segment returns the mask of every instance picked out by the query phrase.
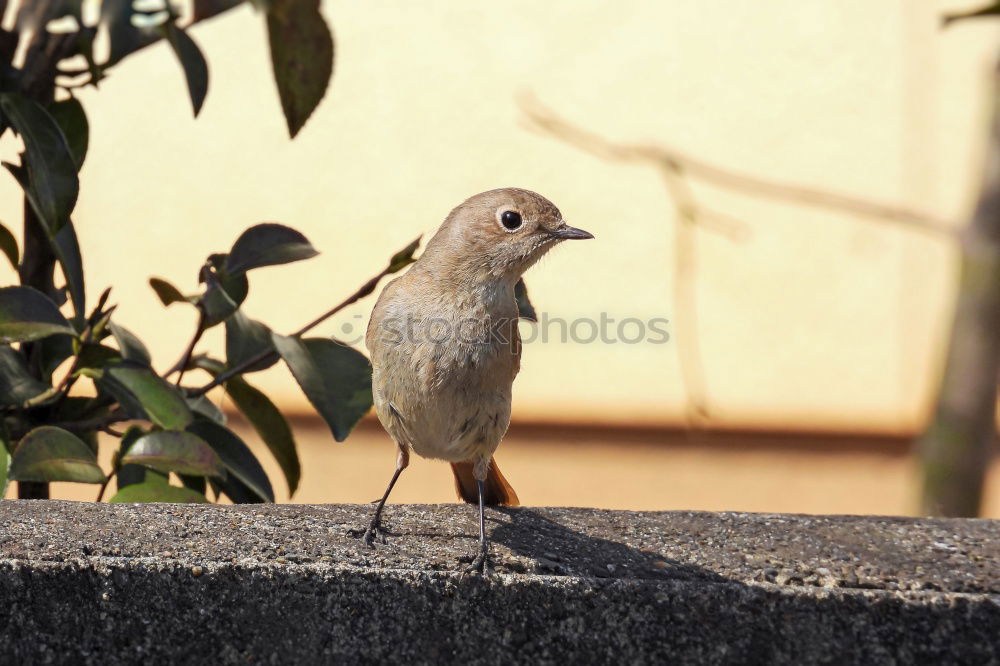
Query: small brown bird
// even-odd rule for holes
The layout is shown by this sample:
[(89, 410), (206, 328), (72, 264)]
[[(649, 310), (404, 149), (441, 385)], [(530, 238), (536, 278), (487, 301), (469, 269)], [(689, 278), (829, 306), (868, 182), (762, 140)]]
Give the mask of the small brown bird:
[(367, 330), (366, 343), (371, 354), (374, 404), (380, 421), (398, 446), (396, 469), (363, 537), (369, 545), (380, 535), (382, 510), (394, 485), (409, 461), (410, 450), (421, 456), (450, 461), (458, 494), (463, 501), (479, 504), (480, 547), (469, 569), (482, 572), (488, 567), (488, 544), (485, 532), (484, 505), (518, 505), (517, 496), (492, 459), (510, 421), (512, 383), (519, 369), (521, 349), (514, 289), (521, 275), (552, 247), (563, 240), (593, 238), (591, 233), (566, 225), (559, 210), (545, 198), (526, 189), (506, 188), (479, 193), (465, 201), (449, 214), (420, 257), (407, 273), (386, 285), (376, 304)]

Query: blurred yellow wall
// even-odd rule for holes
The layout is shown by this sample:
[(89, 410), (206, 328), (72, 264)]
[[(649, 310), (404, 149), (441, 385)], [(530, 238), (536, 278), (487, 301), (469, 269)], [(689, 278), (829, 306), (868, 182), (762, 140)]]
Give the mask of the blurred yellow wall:
[[(99, 91), (80, 91), (91, 121), (91, 141), (77, 213), (91, 299), (112, 284), (120, 321), (149, 341), (160, 368), (174, 363), (195, 324), (191, 309), (162, 309), (145, 280), (155, 274), (193, 292), (198, 268), (207, 253), (226, 250), (244, 227), (269, 219), (301, 229), (323, 253), (309, 262), (256, 271), (245, 309), (251, 315), (288, 332), (353, 291), (414, 235), (431, 232), (452, 206), (475, 192), (508, 184), (534, 189), (554, 200), (571, 223), (594, 232), (598, 240), (559, 248), (527, 275), (533, 301), (552, 317), (667, 317), (676, 333), (672, 283), (673, 212), (661, 180), (652, 169), (606, 162), (526, 128), (516, 98), (527, 91), (571, 121), (620, 140), (660, 142), (735, 170), (924, 210), (961, 221), (973, 202), (987, 100), (984, 92), (997, 42), (996, 24), (987, 20), (939, 30), (939, 15), (958, 3), (843, 0), (828, 3), (703, 1), (590, 3), (521, 1), (449, 3), (323, 2), (338, 43), (335, 73), (327, 97), (296, 140), (289, 142), (274, 89), (261, 17), (245, 7), (192, 30), (211, 68), (210, 92), (200, 118), (193, 120), (182, 76), (170, 50), (159, 44), (119, 65)], [(719, 423), (902, 430), (918, 427), (928, 405), (950, 310), (954, 256), (941, 240), (845, 215), (764, 201), (698, 186), (695, 193), (706, 206), (747, 224), (751, 234), (739, 243), (708, 231), (698, 232), (698, 334), (713, 412)], [(685, 410), (673, 340), (665, 345), (538, 343), (527, 346), (515, 392), (515, 417), (656, 422), (677, 421)], [(373, 301), (369, 298), (320, 330), (349, 339), (363, 331)], [(287, 404), (305, 406), (287, 371), (276, 367), (255, 381)], [(12, 178), (0, 178), (0, 219), (16, 229), (21, 199)], [(0, 157), (14, 160), (19, 144), (8, 136), (0, 145)], [(221, 348), (221, 327), (208, 337), (211, 347)], [(14, 280), (5, 266), (0, 281)]]

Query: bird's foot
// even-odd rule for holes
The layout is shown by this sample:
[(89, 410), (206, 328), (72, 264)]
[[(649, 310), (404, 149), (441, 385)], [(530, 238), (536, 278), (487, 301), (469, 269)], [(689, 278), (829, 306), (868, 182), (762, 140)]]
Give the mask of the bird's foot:
[(360, 539), (369, 547), (373, 547), (376, 541), (382, 544), (386, 544), (386, 532), (382, 526), (380, 520), (376, 519), (371, 521), (368, 527)]
[(492, 571), (492, 567), (490, 566), (488, 545), (484, 543), (481, 547), (478, 553), (472, 560), (468, 567), (465, 570), (466, 573), (478, 573), (482, 575), (486, 575)]

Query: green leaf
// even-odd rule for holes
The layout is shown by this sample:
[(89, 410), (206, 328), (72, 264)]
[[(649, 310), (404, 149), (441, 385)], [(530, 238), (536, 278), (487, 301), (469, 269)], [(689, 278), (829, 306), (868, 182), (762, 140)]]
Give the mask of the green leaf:
[(49, 113), (59, 126), (66, 140), (71, 155), (78, 171), (84, 163), (89, 143), (89, 124), (82, 104), (74, 96), (65, 100), (53, 103), (48, 106)]
[(6, 441), (0, 433), (0, 500), (2, 500), (5, 494), (9, 479), (10, 454), (8, 450)]
[(121, 352), (122, 358), (129, 361), (133, 361), (147, 366), (151, 365), (151, 357), (149, 351), (138, 337), (125, 328), (113, 322), (109, 322), (109, 328)]
[(293, 139), (324, 96), (333, 69), (334, 51), (333, 37), (319, 10), (319, 0), (271, 0), (267, 13), (267, 24), (273, 72), (290, 135)]
[(167, 430), (149, 432), (140, 436), (121, 459), (122, 465), (133, 464), (144, 465), (160, 471), (199, 476), (224, 476), (225, 469), (219, 456), (203, 439), (189, 432)]
[(389, 273), (395, 273), (415, 261), (413, 255), (418, 248), (421, 238), (419, 235), (415, 240), (391, 257), (387, 271)]
[(228, 255), (224, 254), (214, 254), (209, 256), (208, 263), (215, 269), (202, 278), (209, 282), (208, 290), (197, 300), (198, 305), (202, 308), (205, 314), (204, 327), (209, 328), (225, 320), (234, 313), (247, 297), (249, 286), (246, 275), (242, 272), (235, 274), (228, 273), (225, 268)]
[(0, 224), (0, 249), (7, 257), (10, 262), (12, 267), (16, 270), (18, 269), (20, 260), (17, 242), (14, 236), (6, 226)]
[(233, 377), (225, 383), (225, 390), (235, 405), (247, 419), (267, 446), (282, 470), (288, 484), (290, 497), (296, 492), (300, 480), (301, 470), (295, 439), (285, 418), (271, 400), (264, 394), (239, 377)]
[(39, 291), (31, 287), (18, 286), (0, 288), (0, 343), (30, 341), (58, 334), (75, 335), (74, 331), (53, 301)]
[(205, 494), (207, 487), (207, 481), (206, 477), (201, 476), (179, 475), (181, 481), (185, 487), (195, 491), (203, 495)]
[(27, 154), (24, 165), (27, 169), (27, 179), (19, 178), (29, 200), (45, 228), (49, 238), (53, 239), (69, 218), (77, 200), (79, 185), (76, 166), (65, 137), (55, 120), (40, 104), (15, 93), (0, 93), (0, 111), (5, 119), (23, 138)]
[(171, 46), (183, 69), (193, 107), (195, 118), (200, 111), (207, 94), (209, 73), (207, 63), (198, 46), (188, 35), (185, 31), (172, 22), (168, 21), (161, 27), (161, 31)]
[[(274, 347), (271, 339), (271, 330), (265, 325), (246, 316), (241, 310), (237, 310), (225, 321), (226, 337), (226, 352), (227, 362), (230, 367), (234, 367), (264, 351), (273, 351)], [(278, 361), (274, 355), (250, 367), (244, 372), (253, 372), (267, 369)]]
[(352, 348), (329, 339), (321, 338), (300, 339), (273, 334), (272, 338), (277, 350), (289, 368), (308, 399), (327, 423), (337, 441), (343, 441), (357, 422), (372, 406), (371, 380), (371, 365), (365, 356)]
[(0, 351), (0, 405), (7, 407), (20, 407), (23, 403), (44, 393), (50, 389), (49, 385), (37, 379), (29, 373), (25, 359), (23, 355), (9, 346), (1, 346)]
[(87, 343), (82, 346), (78, 355), (78, 371), (82, 369), (101, 369), (110, 364), (114, 364), (119, 363), (122, 359), (120, 351), (111, 347), (97, 343)]
[(252, 489), (235, 477), (231, 476), (224, 480), (226, 481), (211, 480), (210, 484), (217, 497), (224, 494), (235, 504), (244, 504), (265, 503)]
[[(274, 494), (269, 480), (261, 465), (247, 445), (230, 430), (212, 421), (195, 421), (188, 427), (187, 431), (197, 435), (207, 442), (221, 458), (228, 473), (226, 477), (216, 482), (225, 490), (230, 479), (237, 479), (252, 492), (258, 502), (274, 502)], [(239, 501), (234, 497), (230, 496), (235, 501)]]
[[(204, 327), (209, 328), (224, 321), (237, 311), (241, 303), (234, 300), (223, 284), (217, 282), (209, 287), (203, 296), (199, 299), (199, 303), (205, 314)], [(242, 290), (245, 298), (246, 290)], [(241, 276), (245, 282), (245, 276)]]
[(178, 390), (153, 372), (149, 367), (140, 365), (130, 361), (122, 361), (95, 372), (82, 370), (83, 374), (93, 377), (117, 399), (130, 417), (142, 419), (147, 418), (157, 425), (166, 429), (181, 430), (191, 423), (193, 415)]
[(155, 482), (145, 482), (126, 486), (117, 492), (108, 502), (115, 503), (207, 503), (208, 501), (204, 494), (191, 489), (162, 484)]
[(185, 396), (185, 400), (190, 409), (196, 414), (222, 425), (225, 425), (227, 421), (225, 414), (209, 399), (207, 395), (200, 395), (196, 397)]
[(59, 262), (67, 282), (67, 286), (77, 317), (82, 319), (86, 310), (84, 277), (81, 253), (74, 225), (71, 220), (67, 220), (50, 244)]
[(106, 69), (115, 64), (125, 57), (155, 40), (157, 37), (138, 28), (132, 23), (132, 19), (136, 12), (133, 6), (133, 0), (104, 0), (101, 4), (100, 24), (106, 28), (110, 42), (110, 51), (107, 62), (102, 65), (102, 70)]
[(995, 2), (976, 9), (962, 12), (944, 15), (942, 19), (944, 27), (949, 26), (952, 22), (965, 19), (1000, 15), (1000, 2)]
[(97, 464), (95, 454), (87, 444), (70, 432), (54, 426), (41, 426), (31, 431), (21, 439), (12, 457), (10, 467), (10, 479), (20, 481), (49, 482), (62, 481), (86, 483), (103, 483), (105, 479), (103, 472)]
[(244, 0), (194, 0), (192, 23), (209, 18), (233, 8), (241, 4)]
[(179, 290), (170, 283), (165, 280), (154, 277), (149, 279), (149, 283), (164, 306), (168, 306), (174, 303), (180, 302), (191, 303), (193, 299), (183, 296)]
[(524, 279), (520, 278), (515, 285), (514, 293), (519, 317), (528, 321), (537, 322), (538, 320), (536, 310), (530, 301)]
[(315, 257), (318, 253), (303, 234), (289, 227), (274, 223), (262, 223), (249, 228), (242, 233), (234, 244), (226, 260), (225, 272), (230, 275), (236, 275), (260, 267), (283, 264)]
[[(119, 463), (119, 467), (116, 477), (117, 486), (119, 490), (131, 485), (144, 483), (146, 479), (148, 468), (137, 464), (123, 464)], [(120, 441), (118, 453), (119, 461), (124, 458), (130, 448), (146, 431), (138, 426), (130, 426), (125, 432)]]
[(52, 373), (67, 359), (76, 354), (74, 343), (76, 339), (66, 335), (54, 335), (34, 342), (34, 353), (38, 354), (38, 367), (42, 373), (40, 379), (45, 382), (51, 382)]

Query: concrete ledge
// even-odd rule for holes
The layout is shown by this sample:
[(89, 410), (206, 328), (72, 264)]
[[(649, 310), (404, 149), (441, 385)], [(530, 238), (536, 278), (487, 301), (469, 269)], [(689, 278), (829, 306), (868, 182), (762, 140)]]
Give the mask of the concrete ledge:
[(5, 663), (353, 663), (357, 662), (604, 663), (988, 663), (1000, 661), (1000, 521), (675, 512), (625, 512), (578, 509), (516, 509), (490, 512), (496, 574), (487, 578), (460, 574), (459, 558), (473, 551), (477, 532), (472, 506), (388, 506), (389, 543), (369, 551), (352, 534), (366, 522), (371, 506), (249, 506), (117, 505), (38, 501), (4, 501), (0, 503), (0, 648)]

